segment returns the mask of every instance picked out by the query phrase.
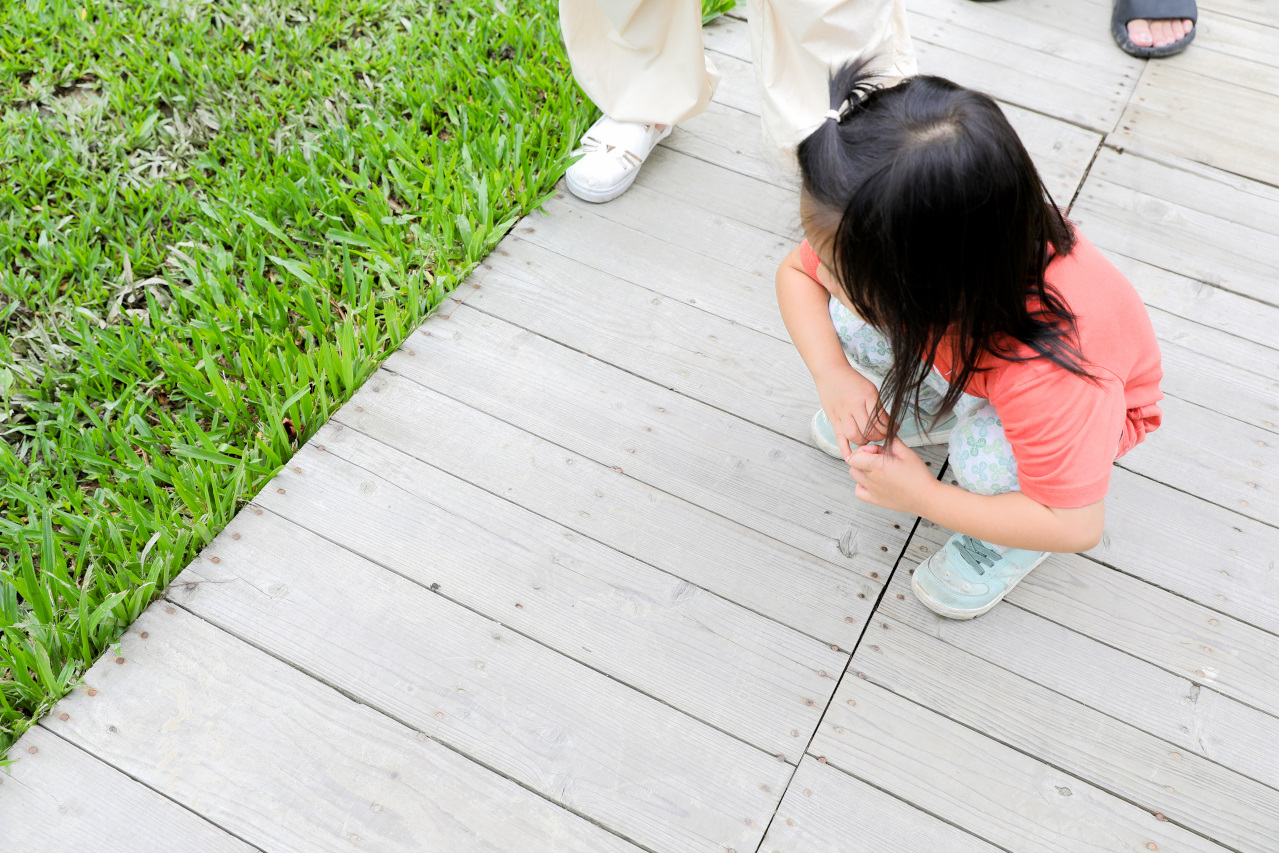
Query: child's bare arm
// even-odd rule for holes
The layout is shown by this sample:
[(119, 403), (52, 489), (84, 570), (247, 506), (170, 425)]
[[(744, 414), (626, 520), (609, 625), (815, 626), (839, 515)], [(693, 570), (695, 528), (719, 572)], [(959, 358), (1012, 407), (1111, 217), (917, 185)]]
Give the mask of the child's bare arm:
[(924, 517), (937, 524), (982, 540), (1013, 548), (1064, 553), (1088, 550), (1100, 542), (1104, 524), (1104, 501), (1080, 508), (1065, 509), (1048, 507), (1019, 492), (989, 496), (976, 494), (938, 480), (914, 452), (895, 441), (890, 452), (875, 446), (863, 447), (850, 461), (850, 473), (858, 484), (857, 497), (877, 505)]
[(799, 248), (790, 252), (780, 265), (776, 277), (777, 297), (783, 320), (790, 336), (815, 381), (820, 381), (819, 377), (852, 371), (830, 319), (828, 311), (829, 292), (822, 284), (809, 276), (801, 264)]
[(828, 308), (830, 292), (803, 269), (797, 247), (782, 261), (776, 276), (777, 297), (783, 319), (791, 338), (814, 379), (823, 408), (832, 422), (840, 448), (846, 459), (851, 451), (849, 443), (856, 445), (884, 438), (883, 422), (869, 424), (869, 416), (878, 398), (877, 388), (850, 365), (830, 319)]

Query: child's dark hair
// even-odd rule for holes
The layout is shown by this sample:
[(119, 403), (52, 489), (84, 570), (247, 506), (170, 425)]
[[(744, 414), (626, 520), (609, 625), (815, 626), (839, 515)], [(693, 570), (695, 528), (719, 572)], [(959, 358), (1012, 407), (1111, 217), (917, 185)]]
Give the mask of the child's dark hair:
[[(888, 411), (891, 440), (908, 406), (918, 409), (920, 392), (940, 347), (954, 334), (953, 368), (939, 417), (952, 409), (986, 353), (1013, 360), (1046, 358), (1070, 372), (1090, 378), (1076, 342), (1073, 313), (1043, 275), (1053, 255), (1067, 256), (1074, 248), (1074, 232), (1050, 197), (1022, 143), (993, 99), (938, 77), (918, 76), (886, 89), (875, 85), (864, 61), (841, 67), (831, 78), (831, 105), (842, 117), (828, 119), (798, 146), (798, 156), (803, 178), (806, 229), (829, 236), (825, 257), (859, 316), (884, 334), (892, 346), (893, 362), (884, 382), (875, 415)], [(1017, 343), (1027, 345), (1034, 355), (1016, 356)]]

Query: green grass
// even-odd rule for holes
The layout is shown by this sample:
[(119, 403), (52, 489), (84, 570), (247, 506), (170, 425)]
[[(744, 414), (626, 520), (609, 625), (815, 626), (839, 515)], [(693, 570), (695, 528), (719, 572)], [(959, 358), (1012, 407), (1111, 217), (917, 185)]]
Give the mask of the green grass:
[[(0, 501), (0, 759), (17, 736), (76, 683), (86, 668), (495, 244), (519, 216), (538, 206), (562, 174), (571, 145), (594, 116), (568, 73), (552, 0), (308, 0), (12, 0), (0, 9)], [(708, 0), (708, 16), (733, 4)]]

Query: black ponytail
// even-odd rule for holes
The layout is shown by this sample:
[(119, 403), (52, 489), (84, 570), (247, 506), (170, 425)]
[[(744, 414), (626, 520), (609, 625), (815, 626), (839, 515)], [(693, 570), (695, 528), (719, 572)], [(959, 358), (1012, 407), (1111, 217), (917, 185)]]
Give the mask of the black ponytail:
[[(840, 112), (839, 121), (829, 118), (797, 148), (807, 209), (806, 228), (828, 236), (828, 263), (858, 316), (884, 334), (892, 347), (893, 363), (884, 380), (874, 416), (888, 412), (890, 440), (908, 409), (918, 410), (921, 390), (941, 347), (954, 345), (950, 386), (936, 419), (951, 411), (982, 361), (992, 356), (1017, 362), (1043, 358), (1072, 373), (1091, 379), (1078, 346), (1074, 314), (1043, 275), (1052, 257), (1070, 255), (1075, 242), (1072, 228), (1055, 205), (1022, 144), (993, 99), (938, 77), (921, 76), (887, 87), (876, 83), (865, 60), (835, 70), (830, 83), (831, 109)], [(1021, 344), (1032, 354), (1020, 356)]]

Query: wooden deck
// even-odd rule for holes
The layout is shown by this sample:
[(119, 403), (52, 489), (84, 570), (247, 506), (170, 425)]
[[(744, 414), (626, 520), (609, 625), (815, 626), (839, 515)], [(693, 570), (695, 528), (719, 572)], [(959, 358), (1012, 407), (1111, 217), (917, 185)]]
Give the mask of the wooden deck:
[(1143, 293), (1164, 348), (1166, 426), (1115, 468), (1104, 543), (1090, 554), (1053, 557), (989, 615), (963, 624), (934, 617), (909, 592), (910, 568), (946, 539), (946, 530), (856, 502), (845, 468), (806, 442), (817, 395), (777, 315), (772, 272), (799, 236), (795, 188), (775, 178), (759, 154), (757, 106), (744, 21), (724, 18), (705, 34), (725, 81), (709, 112), (677, 129), (622, 199), (596, 207), (562, 194), (518, 225), (490, 258), (218, 538), (60, 705), (14, 747), (11, 774), (0, 774), (0, 838), (6, 851), (439, 851), (724, 852), (1279, 851), (1279, 90), (1279, 9), (1273, 0), (1204, 0), (1199, 38), (1185, 55), (1144, 64), (1121, 53), (1108, 36), (1109, 0), (911, 0), (920, 67), (989, 91), (1003, 101), (1060, 203)]

